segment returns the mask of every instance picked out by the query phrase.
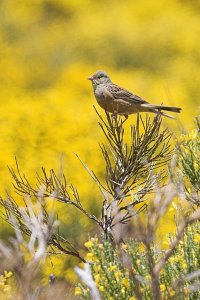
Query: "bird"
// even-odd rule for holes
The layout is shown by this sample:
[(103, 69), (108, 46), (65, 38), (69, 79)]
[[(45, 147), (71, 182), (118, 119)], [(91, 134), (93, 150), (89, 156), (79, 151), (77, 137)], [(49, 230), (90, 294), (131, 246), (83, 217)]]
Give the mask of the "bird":
[(181, 113), (181, 108), (169, 106), (152, 104), (148, 102), (140, 97), (112, 82), (110, 78), (105, 71), (98, 71), (88, 78), (92, 83), (94, 94), (98, 104), (107, 112), (112, 114), (112, 117), (115, 118), (119, 115), (123, 115), (126, 120), (130, 114), (138, 113), (143, 112), (150, 112), (164, 116), (169, 118), (176, 119), (174, 117), (163, 112), (164, 111), (168, 111), (177, 113)]

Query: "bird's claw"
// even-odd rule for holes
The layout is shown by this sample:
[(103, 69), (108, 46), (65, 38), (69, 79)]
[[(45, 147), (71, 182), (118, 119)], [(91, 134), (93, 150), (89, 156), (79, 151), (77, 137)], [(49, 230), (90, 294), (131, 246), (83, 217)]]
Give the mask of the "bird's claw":
[[(116, 124), (117, 125), (117, 114), (111, 114), (111, 116), (113, 120)], [(122, 126), (128, 118), (128, 115), (124, 115), (125, 118), (121, 123)], [(116, 126), (116, 127), (117, 127), (118, 126)]]
[(115, 114), (111, 114), (112, 119), (115, 120), (117, 119), (117, 115)]
[(128, 119), (128, 115), (124, 115), (125, 119), (122, 121), (121, 125), (123, 125), (126, 121)]

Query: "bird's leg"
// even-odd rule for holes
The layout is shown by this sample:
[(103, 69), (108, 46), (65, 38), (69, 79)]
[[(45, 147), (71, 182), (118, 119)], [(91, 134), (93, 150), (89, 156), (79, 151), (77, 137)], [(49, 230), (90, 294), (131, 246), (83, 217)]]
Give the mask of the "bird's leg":
[(129, 115), (125, 114), (124, 115), (125, 118), (121, 124), (122, 126), (128, 118), (128, 116)]
[(111, 116), (113, 120), (117, 118), (117, 114), (113, 113), (112, 112)]
[(118, 127), (117, 126), (117, 114), (116, 113), (112, 113), (111, 116), (113, 121), (115, 125), (114, 128)]

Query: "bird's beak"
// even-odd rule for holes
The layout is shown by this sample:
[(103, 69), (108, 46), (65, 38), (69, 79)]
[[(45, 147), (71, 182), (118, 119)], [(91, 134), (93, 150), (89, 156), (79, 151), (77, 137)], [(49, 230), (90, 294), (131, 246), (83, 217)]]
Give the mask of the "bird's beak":
[(93, 80), (93, 76), (91, 76), (87, 78), (89, 79), (87, 80), (91, 80), (92, 81)]

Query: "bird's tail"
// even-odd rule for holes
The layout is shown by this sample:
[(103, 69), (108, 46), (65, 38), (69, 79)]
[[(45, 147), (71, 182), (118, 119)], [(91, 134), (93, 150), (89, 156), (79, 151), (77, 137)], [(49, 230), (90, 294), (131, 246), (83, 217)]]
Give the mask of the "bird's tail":
[(174, 117), (163, 112), (163, 110), (165, 111), (169, 111), (179, 113), (181, 112), (181, 108), (168, 106), (159, 105), (147, 104), (145, 104), (141, 105), (150, 111), (155, 113), (159, 113), (164, 116), (174, 119), (175, 119)]
[(174, 112), (179, 113), (181, 112), (181, 108), (168, 106), (159, 105), (147, 104), (143, 104), (142, 106), (144, 107), (145, 106), (151, 109), (155, 109), (160, 111), (164, 110), (166, 111), (170, 111)]
[(163, 116), (165, 116), (172, 119), (176, 119), (176, 118), (172, 116), (167, 114), (160, 111), (158, 112)]
[(160, 105), (154, 105), (154, 108), (163, 111), (161, 110), (176, 112), (176, 113), (180, 113), (181, 112), (181, 108), (177, 107), (166, 106)]

